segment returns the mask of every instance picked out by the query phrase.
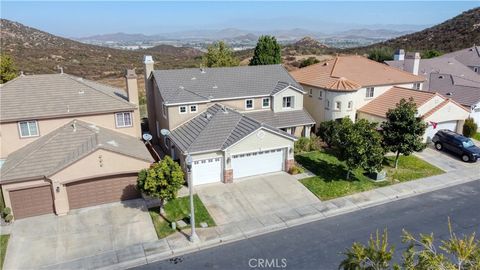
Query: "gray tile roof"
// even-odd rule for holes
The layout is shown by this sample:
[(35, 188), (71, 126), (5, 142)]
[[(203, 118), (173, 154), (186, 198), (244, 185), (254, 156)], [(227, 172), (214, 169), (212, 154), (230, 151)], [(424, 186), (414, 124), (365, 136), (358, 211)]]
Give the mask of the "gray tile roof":
[(182, 152), (194, 153), (208, 151), (224, 150), (249, 134), (262, 127), (266, 129), (280, 134), (294, 140), (295, 137), (278, 129), (262, 123), (252, 118), (246, 116), (234, 110), (224, 107), (225, 110), (222, 109), (222, 105), (214, 104), (205, 111), (172, 131), (169, 137)]
[(153, 76), (157, 83), (159, 90), (167, 105), (172, 104), (190, 102), (197, 102), (254, 96), (266, 96), (280, 90), (281, 87), (290, 85), (303, 91), (302, 87), (293, 79), (283, 66), (279, 65), (264, 65), (260, 66), (246, 66), (214, 68), (205, 68), (202, 70), (197, 68), (170, 70), (159, 70), (153, 71)]
[(125, 100), (125, 91), (98, 83), (66, 74), (44, 74), (42, 75), (33, 75), (21, 76), (0, 86), (0, 121), (2, 122), (45, 118), (63, 116), (73, 116), (118, 111), (131, 111), (137, 106)]
[(34, 178), (48, 177), (65, 168), (70, 164), (84, 157), (98, 149), (103, 149), (146, 161), (153, 162), (152, 158), (142, 141), (134, 137), (78, 120), (72, 120), (71, 122), (39, 138), (33, 142), (14, 152), (8, 156), (0, 170), (0, 178), (2, 182)]
[(461, 50), (460, 50), (453, 52), (440, 56), (440, 58), (454, 58), (465, 65), (470, 66), (475, 66), (480, 67), (480, 46), (472, 46), (472, 47)]
[(468, 81), (463, 78), (459, 78), (449, 74), (436, 74), (432, 73), (430, 76), (430, 91), (439, 93), (443, 95), (448, 98), (451, 98), (461, 104), (467, 106), (471, 106), (477, 104), (480, 100), (480, 82), (474, 82)]
[(303, 110), (296, 110), (284, 112), (274, 112), (270, 110), (265, 111), (249, 112), (245, 112), (244, 115), (248, 116), (258, 121), (269, 125), (278, 128), (294, 127), (304, 125), (311, 125), (315, 124), (315, 120), (311, 117), (307, 111)]

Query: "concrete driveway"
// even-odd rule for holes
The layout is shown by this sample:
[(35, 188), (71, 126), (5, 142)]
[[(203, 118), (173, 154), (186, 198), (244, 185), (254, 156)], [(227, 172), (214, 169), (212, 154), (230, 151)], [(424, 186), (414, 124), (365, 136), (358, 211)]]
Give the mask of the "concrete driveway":
[(109, 204), (76, 210), (72, 210), (68, 215), (59, 217), (54, 215), (46, 215), (19, 220), (14, 223), (8, 245), (4, 269), (37, 269), (41, 267), (56, 264), (123, 248), (133, 244), (156, 240), (157, 236), (143, 200), (133, 200), (120, 203)]
[(286, 173), (277, 173), (247, 178), (241, 180), (230, 184), (223, 184), (221, 183), (195, 187), (197, 193), (213, 218), (218, 226), (234, 222), (244, 221), (252, 218), (270, 215), (278, 211), (282, 211), (312, 204), (320, 200), (315, 196), (292, 176)]
[(480, 168), (480, 160), (475, 163), (469, 162), (463, 162), (460, 157), (451, 154), (451, 153), (444, 151), (439, 151), (435, 149), (433, 145), (429, 145), (426, 149), (421, 152), (414, 154), (417, 156), (428, 162), (433, 165), (447, 172), (464, 169), (473, 168), (477, 167)]

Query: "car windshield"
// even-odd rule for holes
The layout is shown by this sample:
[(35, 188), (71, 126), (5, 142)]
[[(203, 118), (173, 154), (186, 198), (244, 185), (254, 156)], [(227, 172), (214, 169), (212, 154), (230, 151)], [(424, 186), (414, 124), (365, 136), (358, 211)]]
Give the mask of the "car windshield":
[(466, 148), (474, 146), (474, 144), (472, 140), (468, 139), (468, 140), (462, 142), (464, 148)]

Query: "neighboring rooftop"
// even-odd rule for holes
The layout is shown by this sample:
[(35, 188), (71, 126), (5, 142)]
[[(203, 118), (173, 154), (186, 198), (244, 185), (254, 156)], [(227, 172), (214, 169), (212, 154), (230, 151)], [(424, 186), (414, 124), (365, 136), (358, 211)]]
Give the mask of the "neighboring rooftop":
[(262, 110), (264, 111), (247, 112), (249, 111), (242, 112), (247, 116), (252, 118), (258, 121), (266, 124), (276, 128), (283, 128), (295, 126), (310, 125), (315, 125), (315, 120), (309, 115), (307, 111), (303, 110), (294, 110), (286, 112), (278, 112), (276, 113), (270, 110)]
[(432, 73), (430, 76), (430, 88), (443, 95), (446, 97), (451, 98), (461, 104), (465, 106), (472, 106), (477, 104), (480, 100), (480, 82), (473, 83), (462, 78), (456, 77), (450, 74), (441, 74)]
[(337, 56), (335, 59), (313, 65), (291, 72), (291, 75), (300, 83), (311, 86), (337, 91), (355, 91), (363, 87), (382, 85), (403, 84), (418, 82), (424, 82), (423, 78), (404, 71), (393, 68), (381, 63), (376, 62), (361, 56), (352, 55), (350, 56)]
[(0, 122), (14, 121), (55, 117), (77, 116), (118, 111), (130, 111), (136, 108), (136, 105), (127, 101), (123, 90), (112, 87), (67, 74), (61, 73), (57, 74), (27, 75), (22, 75), (0, 86)]
[(51, 176), (76, 161), (99, 149), (103, 149), (142, 160), (153, 162), (153, 159), (143, 143), (137, 138), (130, 136), (78, 120), (72, 120), (67, 124), (43, 136), (12, 153), (8, 156), (0, 171), (0, 178), (2, 182), (26, 179), (37, 179)]
[(463, 64), (472, 67), (480, 67), (480, 46), (472, 46), (472, 47), (445, 54), (439, 57), (443, 58), (454, 58)]
[(275, 93), (289, 86), (291, 86), (303, 91), (301, 87), (289, 74), (282, 65), (262, 65), (260, 66), (245, 66), (213, 68), (198, 68), (167, 70), (156, 70), (152, 72), (166, 105), (171, 104), (190, 102), (206, 102), (227, 99), (256, 96), (267, 96)]
[(263, 128), (279, 134), (291, 139), (295, 139), (295, 137), (274, 127), (264, 124), (254, 119), (229, 108), (227, 108), (219, 104), (214, 104), (202, 113), (171, 131), (170, 137), (177, 147), (184, 152), (192, 153), (219, 150), (223, 150), (227, 148), (258, 129)]

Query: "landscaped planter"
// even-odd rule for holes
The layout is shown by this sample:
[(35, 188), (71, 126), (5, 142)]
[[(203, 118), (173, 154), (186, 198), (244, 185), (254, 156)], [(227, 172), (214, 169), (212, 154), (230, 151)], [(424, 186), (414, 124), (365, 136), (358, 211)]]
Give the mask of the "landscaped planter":
[(373, 173), (367, 173), (366, 175), (371, 179), (376, 182), (379, 181), (385, 181), (386, 179), (386, 173), (383, 169), (382, 171)]

